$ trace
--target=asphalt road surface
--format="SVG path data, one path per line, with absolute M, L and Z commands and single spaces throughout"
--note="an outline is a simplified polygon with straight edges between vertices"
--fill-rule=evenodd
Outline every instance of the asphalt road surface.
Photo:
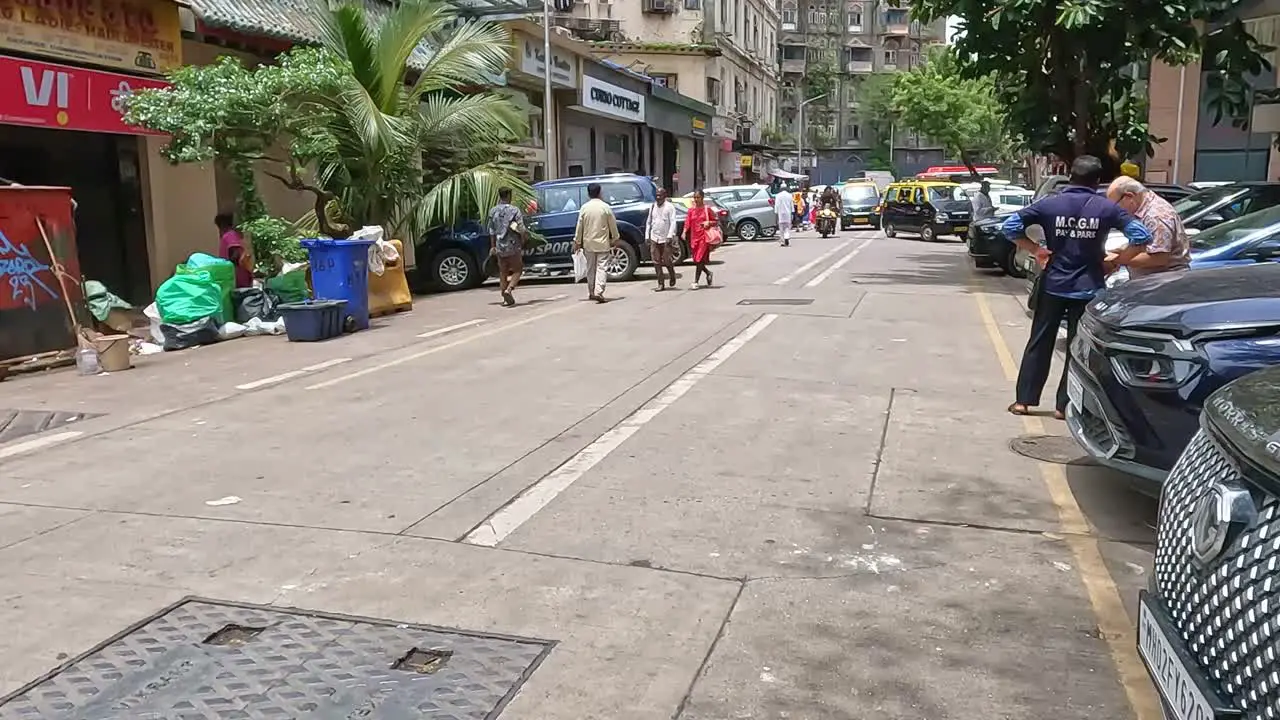
M 584 302 L 585 287 L 560 281 L 530 282 L 517 293 L 519 307 L 501 308 L 495 287 L 419 299 L 415 311 L 379 321 L 369 332 L 315 345 L 259 337 L 141 361 L 135 370 L 87 379 L 65 372 L 0 384 L 0 407 L 102 415 L 0 445 L 0 690 L 8 694 L 188 596 L 252 604 L 554 641 L 539 659 L 504 679 L 454 657 L 456 679 L 505 697 L 501 720 L 1081 718 L 1159 718 L 1133 645 L 1136 593 L 1148 581 L 1155 504 L 1128 491 L 1120 477 L 1084 463 L 1046 464 L 1011 453 L 1009 441 L 1026 434 L 1065 435 L 1065 427 L 1048 417 L 1016 418 L 1004 412 L 1027 326 L 1018 282 L 970 267 L 961 243 L 890 239 L 870 231 L 825 240 L 802 233 L 788 249 L 766 242 L 728 246 L 716 253 L 715 288 L 691 291 L 692 267 L 681 267 L 681 289 L 655 294 L 648 267 L 632 282 L 610 286 L 607 306 Z M 134 708 L 161 684 L 128 690 L 115 707 Z M 233 709 L 253 702 L 228 690 L 218 701 Z M 94 692 L 116 692 L 105 674 Z

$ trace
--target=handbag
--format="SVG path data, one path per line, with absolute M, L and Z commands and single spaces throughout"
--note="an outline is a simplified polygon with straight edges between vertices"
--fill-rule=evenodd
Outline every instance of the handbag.
M 720 229 L 718 226 L 712 226 L 706 230 L 706 242 L 709 246 L 714 247 L 720 246 L 723 242 L 724 238 Z

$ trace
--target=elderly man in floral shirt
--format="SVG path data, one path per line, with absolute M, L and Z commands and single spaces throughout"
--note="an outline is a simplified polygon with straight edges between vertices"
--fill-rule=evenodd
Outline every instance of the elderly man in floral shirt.
M 1151 232 L 1151 241 L 1145 245 L 1131 245 L 1116 253 L 1109 254 L 1106 259 L 1109 269 L 1124 266 L 1132 279 L 1160 272 L 1186 269 L 1190 262 L 1190 242 L 1181 219 L 1170 203 L 1147 189 L 1136 179 L 1122 175 L 1110 184 L 1107 197 L 1130 213 Z

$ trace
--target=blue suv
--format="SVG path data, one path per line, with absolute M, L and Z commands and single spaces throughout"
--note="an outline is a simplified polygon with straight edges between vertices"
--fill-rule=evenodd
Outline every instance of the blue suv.
M 535 184 L 536 208 L 527 220 L 529 228 L 543 236 L 545 242 L 525 250 L 525 276 L 572 275 L 572 247 L 579 208 L 587 201 L 587 188 L 592 182 L 601 184 L 601 199 L 610 204 L 615 214 L 621 240 L 606 263 L 609 282 L 629 280 L 641 264 L 652 261 L 642 235 L 649 210 L 655 200 L 657 185 L 649 178 L 632 173 L 568 178 Z M 440 230 L 428 236 L 418 247 L 419 266 L 431 288 L 437 290 L 453 290 L 477 287 L 496 272 L 496 262 L 489 254 L 489 239 L 481 222 L 468 221 L 450 230 Z M 682 262 L 687 255 L 682 240 L 675 244 L 675 262 Z M 678 235 L 682 232 L 686 210 L 676 204 Z
M 1206 398 L 1221 386 L 1252 371 L 1280 363 L 1280 263 L 1255 262 L 1245 266 L 1231 266 L 1164 274 L 1133 280 L 1109 289 L 1089 305 L 1069 350 L 1067 425 L 1076 441 L 1099 462 L 1136 477 L 1138 489 L 1154 495 L 1198 427 L 1198 418 Z

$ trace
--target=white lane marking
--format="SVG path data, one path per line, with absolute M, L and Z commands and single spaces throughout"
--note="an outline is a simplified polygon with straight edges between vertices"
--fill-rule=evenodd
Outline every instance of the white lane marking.
M 774 285 L 785 285 L 809 270 L 838 253 L 850 245 L 854 241 L 848 241 L 823 254 L 817 258 L 801 266 L 791 273 L 773 282 Z
M 300 369 L 283 373 L 236 386 L 236 390 L 252 390 L 262 387 L 275 384 L 321 370 L 351 361 L 351 358 L 337 358 L 304 367 Z
M 0 459 L 9 458 L 27 452 L 46 447 L 81 436 L 84 433 L 77 431 L 64 432 L 41 436 L 27 441 L 0 446 Z
M 491 547 L 500 543 L 649 422 L 674 403 L 778 318 L 777 314 L 766 314 L 759 318 L 740 333 L 722 345 L 641 407 L 494 513 L 464 538 L 463 543 Z
M 569 304 L 552 310 L 529 316 L 517 321 L 497 326 L 487 330 L 468 335 L 452 342 L 436 346 L 391 360 L 305 387 L 308 391 L 322 389 L 387 369 L 456 347 L 534 322 L 538 320 L 574 309 L 577 305 Z
M 851 252 L 839 261 L 828 268 L 804 285 L 805 288 L 811 288 L 817 286 L 823 282 L 845 265 L 851 261 L 864 249 L 872 242 L 872 238 L 868 238 Z
M 429 338 L 453 332 L 465 328 L 485 323 L 485 319 L 474 319 L 472 320 L 445 327 L 439 328 L 426 332 L 417 335 L 418 338 Z

